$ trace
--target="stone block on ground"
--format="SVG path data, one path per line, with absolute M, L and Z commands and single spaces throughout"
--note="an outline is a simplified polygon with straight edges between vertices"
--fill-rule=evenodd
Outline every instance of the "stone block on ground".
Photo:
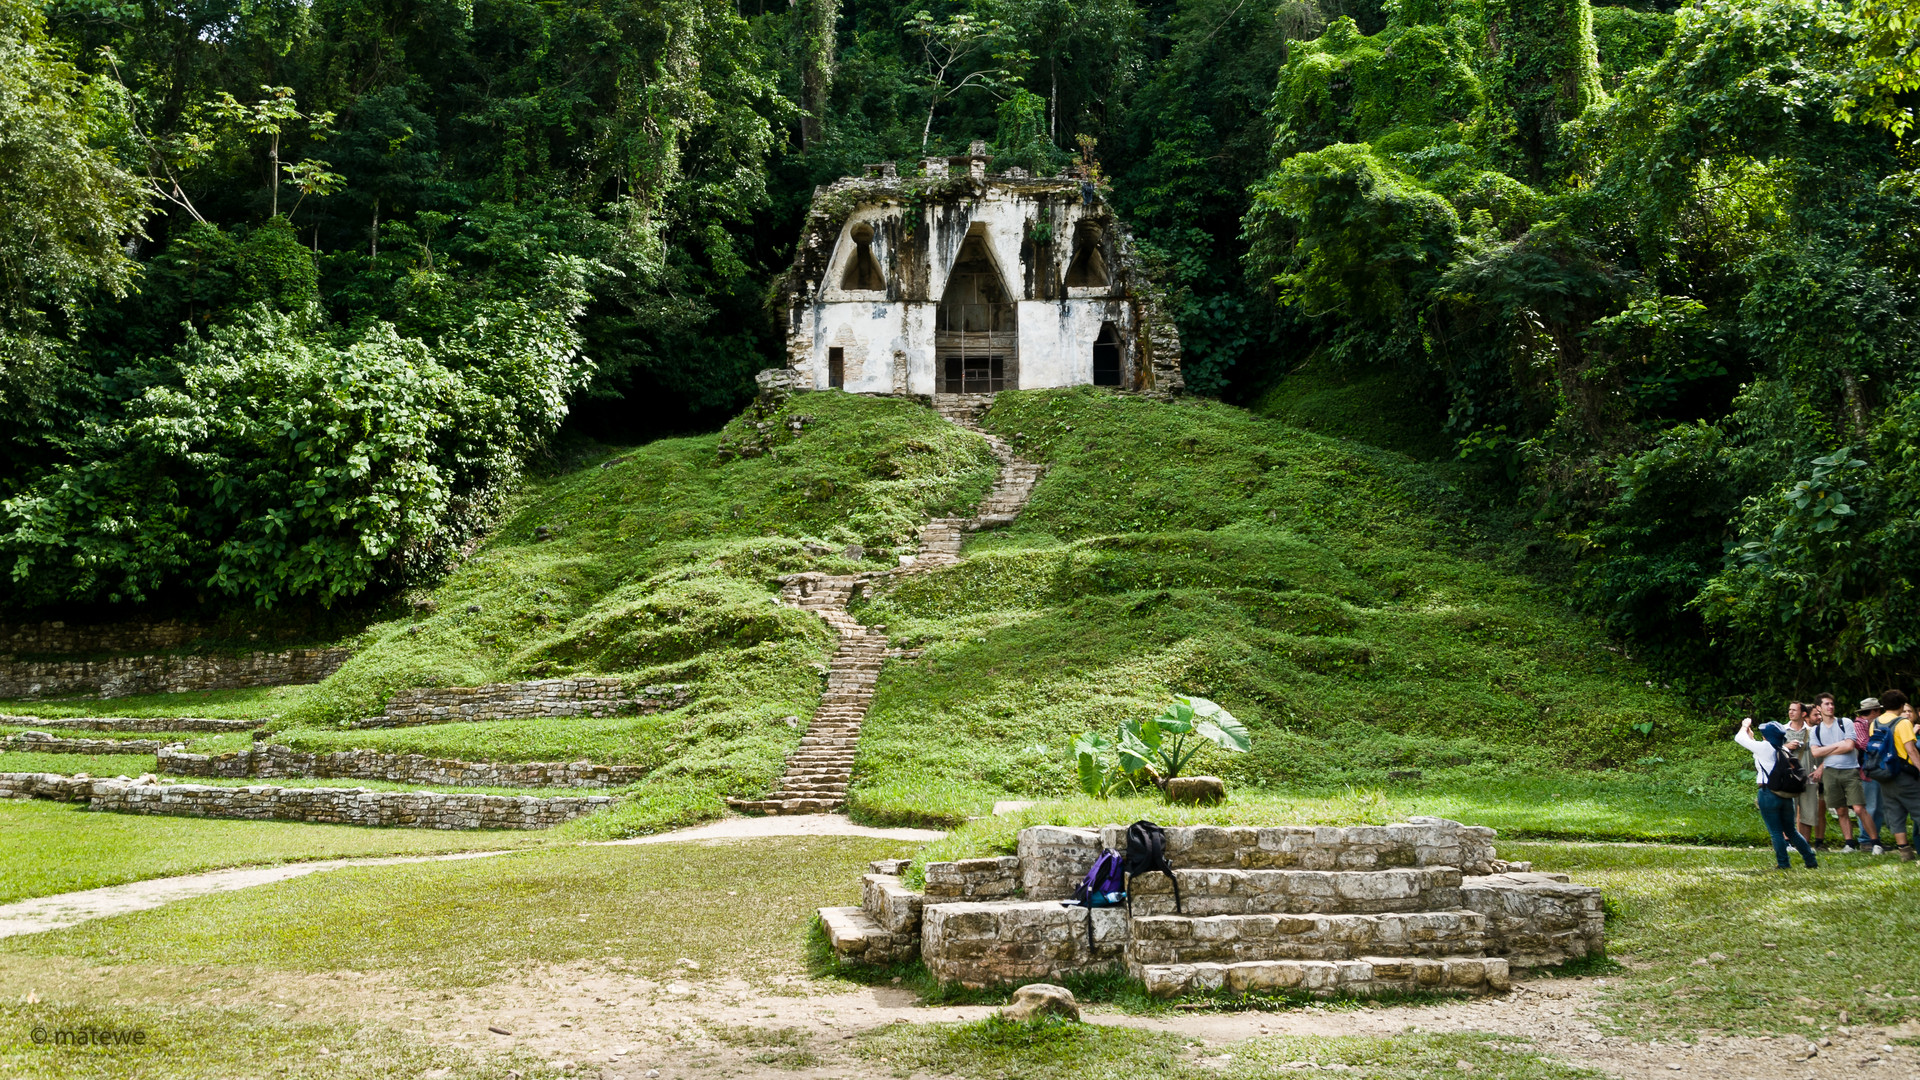
M 836 955 L 844 959 L 867 963 L 885 963 L 893 961 L 893 935 L 869 916 L 861 907 L 825 907 L 817 911 L 829 942 Z
M 1176 804 L 1213 805 L 1224 801 L 1226 797 L 1226 784 L 1221 778 L 1209 776 L 1194 776 L 1190 777 L 1174 777 L 1166 782 L 1164 793 L 1168 802 Z
M 925 896 L 905 888 L 896 876 L 878 874 L 863 875 L 862 908 L 882 926 L 894 933 L 918 936 Z
M 1016 989 L 1008 1005 L 999 1010 L 999 1016 L 1010 1021 L 1031 1022 L 1051 1016 L 1056 1016 L 1078 1022 L 1081 1018 L 1079 1007 L 1071 991 L 1061 986 L 1045 983 L 1032 983 Z
M 1281 960 L 1136 966 L 1133 971 L 1153 997 L 1170 997 L 1197 992 L 1304 992 L 1321 998 L 1337 995 L 1368 996 L 1391 992 L 1504 992 L 1511 986 L 1507 961 L 1496 957 L 1389 958 L 1363 957 L 1345 960 Z
M 1381 826 L 1169 826 L 1166 853 L 1175 868 L 1367 870 L 1417 866 L 1451 866 L 1470 874 L 1484 872 L 1493 858 L 1494 830 L 1431 817 L 1415 817 L 1404 823 Z M 1124 852 L 1126 826 L 1109 825 L 1102 828 L 1102 843 Z
M 1409 867 L 1367 871 L 1176 869 L 1182 903 L 1178 913 L 1193 916 L 1275 913 L 1331 913 L 1368 914 L 1459 909 L 1461 905 L 1461 872 L 1451 867 Z M 1135 916 L 1176 914 L 1171 881 L 1163 874 L 1137 876 L 1130 885 Z
M 883 859 L 870 862 L 869 869 L 872 873 L 896 876 L 902 875 L 912 864 L 912 859 Z

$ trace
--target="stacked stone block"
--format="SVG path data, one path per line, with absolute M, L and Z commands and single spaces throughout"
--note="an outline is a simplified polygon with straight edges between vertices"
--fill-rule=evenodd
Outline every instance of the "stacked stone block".
M 149 732 L 226 732 L 247 731 L 260 725 L 258 720 L 173 717 L 84 717 L 50 718 L 23 716 L 0 716 L 0 725 L 40 728 L 144 733 Z
M 214 755 L 196 754 L 173 748 L 157 748 L 157 771 L 164 774 L 195 777 L 244 778 L 323 778 L 373 780 L 451 786 L 562 787 L 593 788 L 621 786 L 642 780 L 649 770 L 646 766 L 602 765 L 584 761 L 565 763 L 470 762 L 358 749 L 324 753 L 301 752 L 283 745 L 257 745 L 247 750 Z
M 0 744 L 10 750 L 44 753 L 61 753 L 95 755 L 116 754 L 157 754 L 169 745 L 160 740 L 126 739 L 59 738 L 43 732 L 28 731 L 0 738 Z
M 156 815 L 294 821 L 372 826 L 447 829 L 543 829 L 601 809 L 616 801 L 610 796 L 535 797 L 427 792 L 392 792 L 334 788 L 235 787 L 188 784 L 156 784 L 144 780 L 74 778 L 52 774 L 0 773 L 0 797 L 87 801 L 89 810 Z
M 1603 948 L 1604 920 L 1599 892 L 1558 875 L 1500 872 L 1510 865 L 1494 857 L 1493 831 L 1435 818 L 1417 818 L 1403 824 L 1374 827 L 1175 827 L 1167 830 L 1168 849 L 1180 885 L 1181 907 L 1174 909 L 1172 881 L 1162 873 L 1132 879 L 1133 908 L 1075 908 L 1062 904 L 1105 844 L 1124 852 L 1125 828 L 1083 829 L 1041 826 L 1021 831 L 1015 856 L 929 864 L 920 912 L 920 954 L 940 979 L 977 987 L 1058 978 L 1121 964 L 1158 996 L 1218 990 L 1374 994 L 1395 990 L 1501 991 L 1509 985 L 1511 964 L 1550 966 Z M 862 918 L 882 908 L 870 889 Z M 887 956 L 899 952 L 898 930 L 886 939 Z M 889 892 L 885 903 L 900 907 L 912 902 Z M 1091 923 L 1096 944 L 1085 941 Z
M 567 716 L 607 717 L 631 713 L 648 714 L 683 707 L 691 697 L 686 685 L 631 687 L 620 677 L 578 677 L 491 684 L 475 687 L 416 688 L 396 692 L 380 716 L 358 720 L 352 726 L 362 728 L 402 727 L 429 724 Z
M 87 695 L 109 698 L 145 693 L 169 693 L 314 683 L 332 674 L 352 655 L 349 648 L 307 648 L 268 652 L 192 655 L 160 654 L 89 660 L 0 660 L 0 698 L 27 699 Z

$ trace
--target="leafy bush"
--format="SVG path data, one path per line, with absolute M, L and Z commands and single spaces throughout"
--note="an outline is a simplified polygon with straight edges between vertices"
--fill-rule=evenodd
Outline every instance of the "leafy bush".
M 1210 744 L 1226 751 L 1245 753 L 1250 747 L 1250 738 L 1244 725 L 1217 704 L 1204 698 L 1176 696 L 1159 717 L 1140 720 L 1131 718 L 1121 721 L 1116 739 L 1111 741 L 1096 733 L 1083 734 L 1073 744 L 1081 789 L 1090 796 L 1103 797 L 1122 790 L 1137 790 L 1148 784 L 1162 788 L 1180 773 L 1204 745 Z
M 168 591 L 203 590 L 267 608 L 297 598 L 329 603 L 379 585 L 403 584 L 439 569 L 493 511 L 524 455 L 566 415 L 566 398 L 589 373 L 571 324 L 582 299 L 570 269 L 562 266 L 545 297 L 493 305 L 462 327 L 431 341 L 402 336 L 391 324 L 377 322 L 353 334 L 329 330 L 313 312 L 285 316 L 260 306 L 237 322 L 193 337 L 145 376 L 149 384 L 112 414 L 89 421 L 73 448 L 73 459 L 0 507 L 0 557 L 7 561 L 16 605 L 140 601 Z

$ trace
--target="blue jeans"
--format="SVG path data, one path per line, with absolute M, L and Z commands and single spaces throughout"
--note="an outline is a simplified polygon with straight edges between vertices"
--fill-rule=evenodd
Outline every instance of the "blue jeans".
M 1863 774 L 1864 804 L 1865 813 L 1872 818 L 1875 826 L 1874 833 L 1879 836 L 1884 830 L 1884 813 L 1881 803 L 1879 782 L 1867 778 Z
M 1781 797 L 1764 788 L 1758 788 L 1756 804 L 1773 845 L 1777 864 L 1780 869 L 1788 869 L 1790 865 L 1788 850 L 1789 843 L 1800 853 L 1807 868 L 1816 868 L 1817 862 L 1813 849 L 1799 833 L 1796 827 L 1795 799 Z

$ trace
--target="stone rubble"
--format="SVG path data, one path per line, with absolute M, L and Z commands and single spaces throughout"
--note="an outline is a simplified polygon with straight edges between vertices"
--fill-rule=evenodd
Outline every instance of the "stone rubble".
M 1035 826 L 1018 834 L 1017 855 L 928 864 L 925 893 L 913 894 L 893 875 L 872 872 L 863 881 L 863 907 L 822 909 L 836 952 L 852 961 L 887 962 L 903 957 L 917 917 L 919 954 L 937 979 L 976 988 L 1064 978 L 1122 966 L 1159 997 L 1198 991 L 1293 990 L 1321 995 L 1433 990 L 1495 992 L 1508 988 L 1511 966 L 1550 966 L 1604 950 L 1604 915 L 1599 889 L 1574 884 L 1564 875 L 1515 871 L 1493 855 L 1493 831 L 1437 818 L 1419 818 L 1389 826 L 1171 827 L 1166 832 L 1182 901 L 1176 913 L 1168 876 L 1148 873 L 1130 881 L 1133 907 L 1086 909 L 1062 904 L 1096 857 L 1103 841 L 1124 852 L 1125 829 Z
M 780 814 L 835 812 L 843 808 L 861 728 L 889 648 L 884 628 L 863 626 L 846 609 L 862 588 L 898 574 L 920 572 L 957 562 L 966 532 L 1011 523 L 1025 505 L 1044 468 L 1017 458 L 1005 442 L 979 429 L 976 418 L 992 403 L 992 394 L 935 395 L 934 408 L 947 420 L 984 436 L 1000 465 L 994 487 L 971 518 L 935 518 L 921 530 L 915 556 L 902 557 L 902 567 L 893 571 L 847 575 L 812 572 L 782 576 L 781 603 L 817 614 L 838 633 L 838 644 L 827 670 L 827 683 L 820 703 L 800 742 L 787 760 L 785 772 L 776 789 L 760 799 L 728 799 L 734 809 Z
M 88 810 L 141 814 L 444 829 L 543 829 L 604 808 L 617 801 L 611 796 L 562 796 L 549 798 L 462 793 L 372 791 L 362 788 L 296 788 L 153 783 L 145 780 L 95 779 L 54 774 L 0 773 L 0 798 L 39 798 L 88 803 Z

